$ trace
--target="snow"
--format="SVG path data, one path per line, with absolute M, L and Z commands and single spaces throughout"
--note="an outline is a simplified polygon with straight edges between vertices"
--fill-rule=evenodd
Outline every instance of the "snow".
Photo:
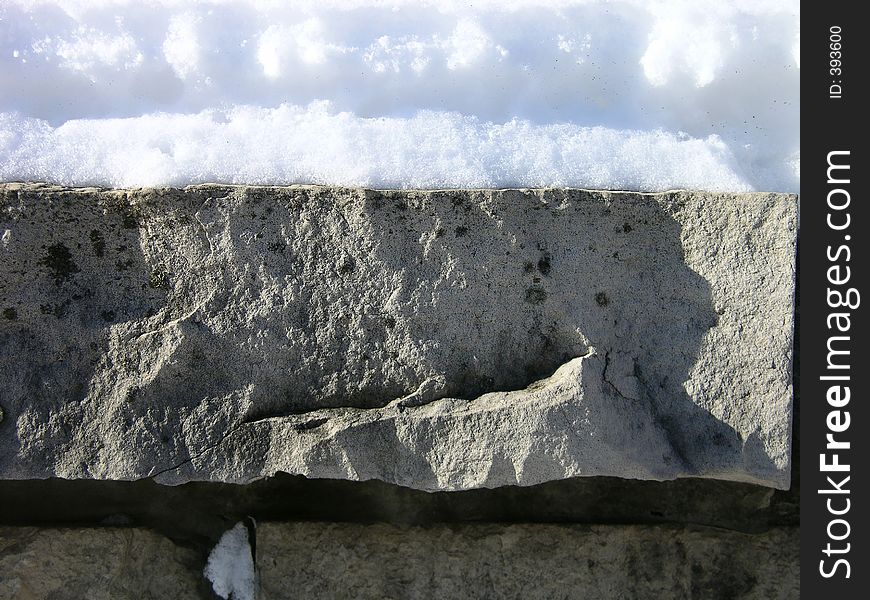
M 672 189 L 799 191 L 799 3 L 795 0 L 615 0 L 530 0 L 465 2 L 228 0 L 211 2 L 107 0 L 6 0 L 0 3 L 0 179 L 121 187 L 205 182 L 260 183 L 324 183 L 388 188 L 554 186 L 654 190 Z
M 240 522 L 223 534 L 218 543 L 211 551 L 204 572 L 205 578 L 212 583 L 212 588 L 217 596 L 226 600 L 254 600 L 256 595 L 256 578 L 253 558 L 248 538 L 248 531 L 244 524 Z

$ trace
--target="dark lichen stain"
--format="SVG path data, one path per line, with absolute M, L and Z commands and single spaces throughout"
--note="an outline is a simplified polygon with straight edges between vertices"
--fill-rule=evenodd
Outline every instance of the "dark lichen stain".
M 168 290 L 170 287 L 170 274 L 164 271 L 155 268 L 150 274 L 148 283 L 149 287 L 156 289 Z
M 623 224 L 622 228 L 623 232 L 628 233 L 632 231 L 632 228 L 630 224 L 626 222 L 626 223 Z
M 601 291 L 603 292 L 598 292 L 595 296 L 595 301 L 599 306 L 604 307 L 609 304 L 609 300 L 605 292 Z
M 57 285 L 69 279 L 71 275 L 80 272 L 80 269 L 72 259 L 72 255 L 69 249 L 61 243 L 57 243 L 47 248 L 46 256 L 42 259 L 41 263 L 49 269 Z
M 455 229 L 455 237 L 459 238 L 460 237 L 464 237 L 468 232 L 468 228 L 464 226 L 460 226 Z
M 282 242 L 272 242 L 267 245 L 267 249 L 272 252 L 279 253 L 283 253 L 287 245 Z
M 434 235 L 436 239 L 441 237 L 445 234 L 445 230 L 443 228 L 439 227 L 434 231 Z
M 535 269 L 535 265 L 530 261 L 526 261 L 523 265 L 523 271 L 528 274 L 529 273 L 533 272 Z
M 550 274 L 552 266 L 551 263 L 551 257 L 549 253 L 545 252 L 538 261 L 537 265 L 538 271 L 542 274 L 546 276 Z
M 138 220 L 136 216 L 133 212 L 125 212 L 122 216 L 122 227 L 126 229 L 134 229 L 138 228 Z
M 102 235 L 99 231 L 95 229 L 90 232 L 90 240 L 93 248 L 94 254 L 98 257 L 103 257 L 105 250 L 105 241 Z
M 391 316 L 388 316 L 384 318 L 385 325 L 388 329 L 392 329 L 396 326 L 396 322 L 395 318 Z
M 547 292 L 543 289 L 534 287 L 531 287 L 526 290 L 525 301 L 530 304 L 537 305 L 542 304 L 546 300 L 547 296 Z
M 101 316 L 104 321 L 110 322 L 114 320 L 116 315 L 114 311 L 112 310 L 105 310 L 101 312 Z
M 352 258 L 346 258 L 341 264 L 339 268 L 339 272 L 346 275 L 352 273 L 356 268 L 356 261 Z
M 5 319 L 10 320 L 15 320 L 17 317 L 17 312 L 15 308 L 10 307 L 3 309 L 3 315 Z
M 47 315 L 52 315 L 59 319 L 63 317 L 66 313 L 70 300 L 66 300 L 65 302 L 53 305 L 49 304 L 44 304 L 40 305 L 40 313 Z

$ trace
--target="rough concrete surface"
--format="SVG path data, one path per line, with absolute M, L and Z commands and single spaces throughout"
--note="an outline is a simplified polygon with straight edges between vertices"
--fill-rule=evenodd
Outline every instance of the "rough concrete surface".
M 702 476 L 788 487 L 791 413 L 791 369 L 796 199 L 780 194 L 632 193 L 570 190 L 380 191 L 303 186 L 274 188 L 220 186 L 132 190 L 69 189 L 37 184 L 1 184 L 0 237 L 0 478 L 153 478 L 172 485 L 192 480 L 245 482 L 280 471 L 312 477 L 384 481 L 429 491 L 530 484 L 576 476 L 606 475 L 644 479 Z
M 574 598 L 652 598 L 721 600 L 776 599 L 790 600 L 798 597 L 799 569 L 799 536 L 797 528 L 777 528 L 755 535 L 705 527 L 651 526 L 460 524 L 417 527 L 310 522 L 306 523 L 263 523 L 257 528 L 256 551 L 260 585 L 257 597 L 263 600 L 294 598 L 318 599 L 513 598 L 533 599 Z M 60 528 L 0 527 L 0 600 L 16 600 L 213 598 L 202 575 L 206 558 L 143 528 Z
M 286 598 L 334 599 L 515 598 L 530 599 L 585 598 L 617 599 L 792 600 L 799 596 L 799 538 L 797 529 L 775 529 L 763 534 L 744 534 L 708 528 L 625 526 L 476 525 L 405 528 L 381 524 L 365 525 L 308 523 L 266 524 L 258 528 L 257 549 L 263 600 Z
M 196 552 L 179 547 L 168 540 L 145 529 L 0 527 L 0 600 L 152 600 L 202 598 L 202 561 Z

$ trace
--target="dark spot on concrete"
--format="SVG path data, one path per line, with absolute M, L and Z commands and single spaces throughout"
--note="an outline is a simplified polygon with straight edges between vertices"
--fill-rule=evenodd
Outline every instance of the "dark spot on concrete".
M 71 253 L 67 247 L 61 243 L 57 243 L 47 248 L 46 256 L 42 259 L 41 263 L 49 269 L 57 285 L 69 279 L 71 275 L 80 272 L 80 269 L 72 259 Z
M 100 313 L 102 314 L 101 315 L 102 319 L 108 322 L 114 321 L 116 315 L 114 311 L 112 310 L 105 310 Z
M 603 292 L 598 292 L 595 296 L 595 301 L 599 306 L 604 307 L 609 304 L 609 300 L 605 292 L 601 291 Z
M 468 232 L 468 228 L 464 226 L 460 226 L 455 229 L 455 237 L 459 238 L 460 237 L 464 237 Z
M 122 227 L 126 229 L 134 229 L 138 228 L 138 220 L 136 216 L 133 212 L 129 211 L 122 214 Z
M 99 231 L 95 229 L 90 232 L 90 240 L 93 248 L 94 254 L 98 257 L 103 257 L 105 250 L 105 241 L 102 235 Z
M 632 228 L 630 224 L 626 222 L 627 223 L 624 223 L 622 228 L 623 232 L 627 233 L 631 232 L 633 228 Z
M 148 283 L 149 287 L 156 289 L 168 290 L 170 287 L 170 274 L 159 269 L 155 269 L 150 274 Z
M 53 305 L 49 304 L 44 304 L 40 305 L 40 313 L 48 315 L 52 315 L 60 319 L 66 314 L 67 310 L 70 300 L 66 300 L 65 302 Z
M 352 258 L 346 258 L 339 267 L 339 272 L 343 274 L 349 274 L 356 270 L 356 261 Z
M 8 320 L 15 320 L 17 317 L 17 312 L 15 308 L 9 307 L 3 310 L 3 316 Z
M 525 301 L 530 304 L 537 305 L 542 304 L 546 300 L 547 296 L 547 292 L 543 289 L 534 287 L 531 287 L 526 290 Z
M 551 270 L 551 257 L 548 252 L 544 252 L 542 256 L 537 263 L 537 267 L 540 273 L 546 276 L 550 274 Z
M 529 273 L 534 272 L 535 268 L 534 264 L 530 261 L 526 261 L 523 265 L 523 270 L 525 273 Z

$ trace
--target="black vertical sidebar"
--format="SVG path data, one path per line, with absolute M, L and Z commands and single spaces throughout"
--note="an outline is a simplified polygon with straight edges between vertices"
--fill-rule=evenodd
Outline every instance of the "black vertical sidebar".
M 832 2 L 802 2 L 801 9 L 801 177 L 798 292 L 799 329 L 798 388 L 800 396 L 801 596 L 837 600 L 866 598 L 870 587 L 870 533 L 867 529 L 870 439 L 870 413 L 867 409 L 870 373 L 866 347 L 870 342 L 867 320 L 870 291 L 866 285 L 869 266 L 870 213 L 866 187 L 870 173 L 866 167 L 868 123 L 864 113 L 868 109 L 866 47 L 870 34 L 867 23 L 859 15 L 862 3 Z

